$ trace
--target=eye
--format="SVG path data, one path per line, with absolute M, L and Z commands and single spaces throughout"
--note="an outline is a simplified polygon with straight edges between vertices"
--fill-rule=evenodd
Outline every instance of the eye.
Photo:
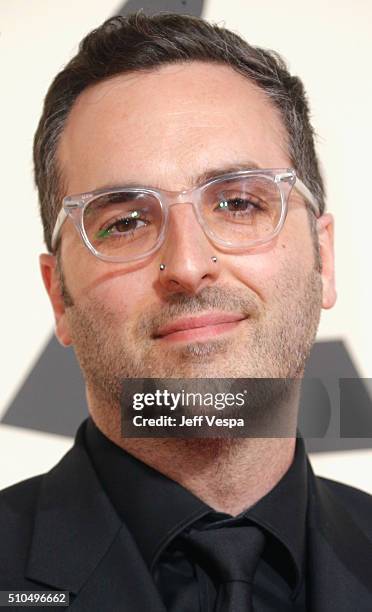
M 264 211 L 265 203 L 261 199 L 250 194 L 240 194 L 238 195 L 233 195 L 228 197 L 224 197 L 219 201 L 215 210 L 218 211 L 222 211 L 234 216 L 245 216 Z
M 149 222 L 146 218 L 142 217 L 143 211 L 133 210 L 129 215 L 116 218 L 106 223 L 104 227 L 97 232 L 95 237 L 98 239 L 102 239 L 115 236 L 133 235 L 134 232 L 142 227 L 147 226 Z
M 220 210 L 227 210 L 231 212 L 244 212 L 249 211 L 253 208 L 254 209 L 260 207 L 255 203 L 250 200 L 240 197 L 235 197 L 228 200 L 224 200 L 219 203 L 217 209 Z

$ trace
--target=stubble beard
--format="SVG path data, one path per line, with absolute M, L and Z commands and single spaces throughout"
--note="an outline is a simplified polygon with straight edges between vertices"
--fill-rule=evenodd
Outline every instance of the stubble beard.
M 140 315 L 134 323 L 125 324 L 123 314 L 111 311 L 106 304 L 88 299 L 67 309 L 75 351 L 85 379 L 92 410 L 107 422 L 117 423 L 123 387 L 127 378 L 237 378 L 252 379 L 250 389 L 252 404 L 257 406 L 266 402 L 265 411 L 278 410 L 280 402 L 289 400 L 298 387 L 298 378 L 302 376 L 306 362 L 315 338 L 320 316 L 322 285 L 319 271 L 313 268 L 306 277 L 302 273 L 284 275 L 277 281 L 275 295 L 270 296 L 270 303 L 265 304 L 249 289 L 224 286 L 209 286 L 198 295 L 174 294 L 160 311 L 158 306 Z M 234 332 L 203 342 L 166 344 L 153 337 L 154 331 L 160 326 L 181 316 L 199 313 L 206 310 L 239 311 L 247 315 Z

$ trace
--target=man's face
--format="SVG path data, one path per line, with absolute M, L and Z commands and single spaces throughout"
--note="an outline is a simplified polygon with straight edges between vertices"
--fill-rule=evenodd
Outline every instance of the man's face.
M 168 233 L 160 250 L 153 256 L 135 264 L 113 264 L 98 260 L 84 246 L 70 220 L 64 224 L 61 235 L 61 259 L 65 285 L 74 305 L 65 307 L 59 293 L 59 277 L 53 256 L 41 256 L 43 276 L 55 310 L 58 337 L 63 344 L 73 344 L 91 395 L 116 399 L 122 382 L 126 377 L 294 377 L 300 375 L 316 333 L 321 307 L 330 308 L 335 300 L 333 269 L 332 218 L 326 214 L 317 222 L 323 271 L 319 272 L 306 209 L 300 197 L 292 191 L 286 223 L 279 236 L 265 247 L 240 253 L 222 251 L 213 245 L 200 227 L 190 204 L 184 203 L 170 208 Z M 252 162 L 263 168 L 284 168 L 293 166 L 287 152 L 285 131 L 278 114 L 260 89 L 226 66 L 195 62 L 189 64 L 164 66 L 156 71 L 119 76 L 86 90 L 80 95 L 71 112 L 59 146 L 59 160 L 65 176 L 67 195 L 85 192 L 108 186 L 132 183 L 174 191 L 191 188 L 201 173 L 215 169 L 220 171 Z M 210 313 L 236 315 L 235 323 L 211 325 L 158 337 L 159 328 L 174 321 Z M 167 265 L 164 271 L 159 270 L 160 263 Z

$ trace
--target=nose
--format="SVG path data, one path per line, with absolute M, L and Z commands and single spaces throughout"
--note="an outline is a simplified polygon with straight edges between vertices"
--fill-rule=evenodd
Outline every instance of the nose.
M 159 272 L 160 283 L 167 292 L 176 293 L 186 292 L 192 294 L 197 294 L 205 287 L 214 283 L 220 275 L 219 257 L 216 261 L 216 250 L 213 244 L 204 232 L 195 215 L 192 204 L 184 202 L 170 207 L 169 212 L 167 233 L 163 244 L 159 252 L 159 261 L 165 265 L 165 269 Z

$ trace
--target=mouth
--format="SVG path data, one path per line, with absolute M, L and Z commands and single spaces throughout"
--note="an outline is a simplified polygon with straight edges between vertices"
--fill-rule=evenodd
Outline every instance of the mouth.
M 160 327 L 154 336 L 155 339 L 163 342 L 186 341 L 201 341 L 209 339 L 234 330 L 247 317 L 241 313 L 211 313 L 194 317 L 186 317 L 178 319 L 167 325 Z

